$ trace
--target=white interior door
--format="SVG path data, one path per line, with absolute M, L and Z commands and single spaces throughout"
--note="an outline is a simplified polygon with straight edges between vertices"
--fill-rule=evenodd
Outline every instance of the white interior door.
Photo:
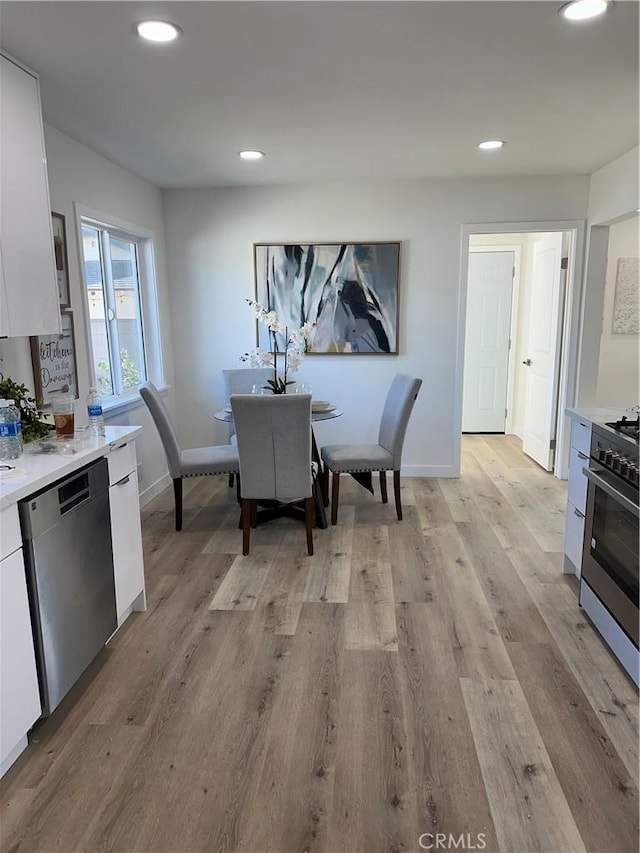
M 561 268 L 562 252 L 562 231 L 537 236 L 533 244 L 531 296 L 529 315 L 529 338 L 528 357 L 526 361 L 528 376 L 523 435 L 523 451 L 550 472 L 553 467 L 555 448 L 555 436 L 561 336 L 561 292 L 564 279 Z
M 509 251 L 483 252 L 469 253 L 464 372 L 462 432 L 504 432 L 505 428 L 511 312 L 514 268 L 514 253 Z

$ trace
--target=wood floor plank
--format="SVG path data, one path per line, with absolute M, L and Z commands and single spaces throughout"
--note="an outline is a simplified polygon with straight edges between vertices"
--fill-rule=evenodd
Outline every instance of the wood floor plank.
M 390 525 L 388 529 L 390 564 L 395 602 L 428 602 L 433 600 L 436 593 L 434 572 L 437 556 L 428 537 L 424 536 L 420 528 L 417 511 L 413 505 L 405 509 L 407 525 Z
M 548 552 L 541 553 L 540 549 L 524 549 L 510 548 L 506 552 L 510 561 L 528 590 L 530 583 L 564 583 L 561 566 L 556 563 Z
M 330 527 L 315 536 L 314 549 L 314 557 L 309 566 L 303 597 L 304 602 L 348 603 L 353 551 L 353 537 L 355 508 L 348 505 L 340 508 L 339 521 L 338 525 Z
M 301 524 L 298 529 L 292 529 L 286 532 L 268 573 L 255 609 L 255 617 L 252 621 L 252 629 L 285 636 L 295 635 L 302 605 L 309 572 L 314 560 L 305 553 L 301 554 L 300 539 L 304 537 L 304 528 Z
M 617 850 L 634 850 L 638 843 L 638 788 L 610 743 L 601 722 L 555 645 L 536 645 L 532 643 L 513 643 L 508 649 L 526 700 L 586 847 L 592 851 L 612 851 L 611 838 L 617 838 Z
M 389 550 L 388 529 L 384 526 L 360 528 L 354 530 L 352 567 L 349 600 L 346 619 L 346 647 L 350 649 L 397 651 L 397 630 L 395 620 L 395 607 Z
M 411 482 L 416 510 L 421 530 L 424 535 L 448 534 L 454 531 L 454 520 L 448 504 L 442 491 L 441 482 L 435 479 L 419 478 Z
M 43 851 L 83 849 L 85 839 L 93 833 L 101 818 L 101 807 L 112 791 L 117 790 L 126 778 L 144 740 L 144 731 L 137 727 L 82 725 L 58 763 L 64 766 L 57 775 L 55 785 L 40 785 L 29 805 L 28 813 L 18 829 L 2 849 L 6 851 L 15 850 Z
M 420 830 L 433 836 L 439 832 L 459 838 L 461 834 L 475 841 L 482 849 L 497 850 L 498 846 L 484 783 L 460 686 L 455 658 L 440 608 L 437 604 L 403 603 L 397 606 L 400 657 L 403 665 L 401 671 L 401 690 L 407 701 L 403 702 L 409 742 L 413 744 L 411 758 Z
M 516 572 L 507 552 L 501 546 L 492 529 L 488 526 L 472 522 L 463 522 L 458 524 L 458 533 L 467 550 L 468 558 L 472 562 L 474 571 L 479 580 L 501 636 L 505 642 L 522 641 L 541 643 L 548 642 L 552 639 L 547 626 Z
M 638 702 L 637 691 L 628 677 L 614 660 L 610 651 L 593 629 L 576 605 L 575 594 L 565 586 L 557 584 L 538 584 L 531 587 L 531 594 L 571 670 L 594 709 L 614 746 L 632 777 L 637 779 L 639 758 L 638 741 Z
M 460 478 L 442 479 L 439 483 L 453 520 L 457 522 L 464 522 L 483 521 L 484 517 L 481 510 L 476 502 L 476 492 L 467 478 Z M 468 466 L 471 461 L 469 452 L 463 452 L 463 465 Z
M 332 819 L 324 849 L 327 853 L 367 853 L 371 851 L 416 849 L 418 823 L 413 784 L 409 771 L 410 750 L 402 710 L 398 656 L 377 652 L 346 651 L 344 655 L 338 711 L 337 749 Z
M 286 725 L 272 726 L 266 734 L 260 769 L 255 774 L 250 803 L 242 823 L 238 845 L 240 849 L 265 853 L 306 850 L 310 852 L 324 850 L 332 814 L 337 746 L 338 711 L 341 660 L 344 646 L 344 606 L 337 604 L 323 605 L 304 603 L 300 616 L 298 636 L 290 654 L 273 710 L 274 719 L 286 720 Z
M 441 601 L 451 644 L 457 661 L 459 674 L 475 678 L 515 678 L 515 674 L 498 629 L 466 548 L 459 536 L 431 536 L 430 541 L 436 554 L 438 596 Z
M 19 837 L 19 832 L 24 832 L 28 822 L 31 806 L 36 793 L 34 788 L 21 788 L 14 785 L 9 796 L 2 796 L 0 803 L 0 850 L 8 851 L 8 839 Z
M 97 849 L 142 850 L 172 853 L 177 850 L 227 850 L 235 847 L 242 822 L 242 814 L 256 764 L 261 757 L 264 729 L 271 717 L 273 698 L 278 689 L 290 637 L 264 637 L 256 644 L 254 635 L 246 631 L 246 622 L 253 614 L 226 613 L 229 629 L 221 644 L 210 632 L 200 632 L 184 665 L 184 673 L 178 673 L 148 730 L 144 747 L 130 771 L 128 783 L 108 805 L 99 836 L 93 839 Z M 210 619 L 219 618 L 220 614 L 209 614 Z
M 211 602 L 210 610 L 253 610 L 256 606 L 269 572 L 277 557 L 277 546 L 254 546 L 248 556 L 236 556 L 223 581 Z
M 569 851 L 577 853 L 586 849 L 519 684 L 514 681 L 477 681 L 462 677 L 461 685 L 501 850 L 522 853 L 530 851 Z

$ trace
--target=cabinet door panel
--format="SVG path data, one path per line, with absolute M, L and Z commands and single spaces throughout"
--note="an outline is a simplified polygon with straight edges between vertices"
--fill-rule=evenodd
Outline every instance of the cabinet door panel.
M 112 531 L 116 603 L 119 625 L 124 621 L 126 612 L 144 589 L 144 571 L 137 475 L 135 470 L 119 482 L 110 487 L 110 507 Z
M 0 563 L 0 717 L 2 721 L 0 728 L 0 764 L 12 752 L 40 716 L 41 710 L 27 593 L 23 553 L 20 548 Z
M 580 451 L 572 447 L 570 453 L 569 475 L 568 482 L 568 502 L 580 510 L 584 514 L 586 510 L 587 487 L 588 481 L 583 472 L 584 467 L 588 467 L 588 457 Z
M 580 578 L 585 521 L 584 515 L 569 502 L 567 509 L 564 552 L 576 569 L 576 575 Z
M 592 427 L 591 422 L 574 421 L 572 425 L 571 442 L 571 447 L 588 456 L 590 452 L 590 447 Z
M 0 57 L 0 102 L 2 106 L 2 121 L 0 125 L 0 232 L 2 236 L 2 262 L 8 323 L 2 323 L 9 328 L 3 332 L 14 337 L 60 332 L 60 322 L 50 208 L 39 91 L 36 78 L 4 57 Z

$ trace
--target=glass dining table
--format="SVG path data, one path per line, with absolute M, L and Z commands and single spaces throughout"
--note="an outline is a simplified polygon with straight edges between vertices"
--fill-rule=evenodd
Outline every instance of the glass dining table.
M 329 402 L 321 401 L 312 402 L 312 460 L 317 466 L 317 475 L 314 479 L 314 499 L 316 511 L 316 526 L 323 529 L 328 527 L 326 508 L 329 504 L 328 487 L 328 477 L 321 458 L 313 429 L 313 424 L 322 421 L 334 419 L 339 417 L 344 413 Z M 233 417 L 231 406 L 229 405 L 214 413 L 215 420 L 227 423 L 233 423 Z M 282 514 L 287 509 L 281 510 L 272 509 L 267 511 L 271 515 Z M 290 514 L 296 514 L 294 509 Z

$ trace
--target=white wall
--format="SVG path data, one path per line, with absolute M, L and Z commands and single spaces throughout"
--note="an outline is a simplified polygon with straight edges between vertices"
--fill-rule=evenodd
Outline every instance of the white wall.
M 598 406 L 608 407 L 637 405 L 640 401 L 638 360 L 639 362 L 639 334 L 613 334 L 612 330 L 614 301 L 617 265 L 619 258 L 639 257 L 640 253 L 639 245 L 638 216 L 610 226 L 604 300 L 602 335 L 601 339 L 596 402 Z
M 599 368 L 599 352 L 601 337 L 609 225 L 634 216 L 640 206 L 639 161 L 640 149 L 636 148 L 606 165 L 591 176 L 588 216 L 585 280 L 583 295 L 580 343 L 575 399 L 573 405 L 586 407 L 596 405 Z
M 173 377 L 172 338 L 168 309 L 169 305 L 162 197 L 160 189 L 116 165 L 49 125 L 45 125 L 45 139 L 52 210 L 63 214 L 66 219 L 71 300 L 74 319 L 79 381 L 79 401 L 75 404 L 79 423 L 86 423 L 84 404 L 89 385 L 88 340 L 84 317 L 80 270 L 81 256 L 77 238 L 73 206 L 76 202 L 154 231 L 155 254 L 165 375 L 169 383 Z M 146 429 L 136 443 L 143 498 L 152 496 L 154 485 L 163 480 L 167 470 L 164 454 L 144 404 L 140 401 L 137 407 L 109 415 L 106 420 L 112 424 L 140 424 Z M 3 372 L 33 389 L 33 374 L 30 363 L 28 338 L 3 340 L 1 351 Z
M 636 211 L 640 206 L 639 161 L 640 157 L 640 149 L 636 147 L 592 174 L 591 179 L 589 199 L 589 222 L 593 225 L 613 222 L 620 217 L 627 216 L 632 211 Z
M 459 437 L 455 423 L 458 318 L 459 314 L 462 224 L 585 219 L 589 186 L 589 177 L 566 177 L 423 181 L 200 190 L 167 190 L 164 195 L 172 316 L 174 334 L 178 430 L 183 441 L 192 445 L 226 440 L 226 428 L 212 420 L 213 412 L 223 404 L 220 370 L 238 365 L 238 356 L 254 345 L 254 321 L 243 300 L 254 295 L 253 242 L 279 242 L 401 240 L 400 349 L 399 356 L 312 356 L 306 358 L 301 374 L 313 384 L 315 396 L 335 401 L 345 412 L 341 419 L 318 425 L 318 443 L 376 440 L 381 407 L 389 384 L 396 370 L 421 376 L 424 382 L 407 434 L 403 467 L 408 474 L 453 475 Z

